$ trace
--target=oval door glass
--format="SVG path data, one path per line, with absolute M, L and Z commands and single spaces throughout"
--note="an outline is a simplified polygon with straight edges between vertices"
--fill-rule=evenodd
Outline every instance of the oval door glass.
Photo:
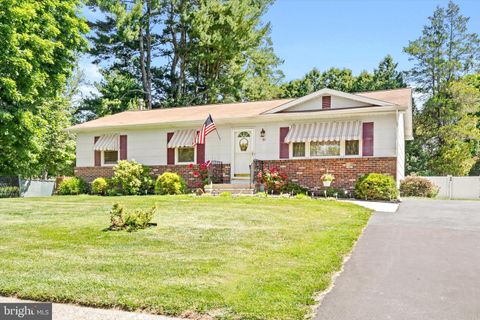
M 246 152 L 248 149 L 250 142 L 250 133 L 246 131 L 243 131 L 239 133 L 237 137 L 238 139 L 238 147 L 241 152 Z

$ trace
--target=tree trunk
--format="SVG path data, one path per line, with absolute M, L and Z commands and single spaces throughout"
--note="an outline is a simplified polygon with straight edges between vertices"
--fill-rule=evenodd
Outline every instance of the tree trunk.
M 151 102 L 151 86 L 149 86 L 149 82 L 146 64 L 145 61 L 146 60 L 145 56 L 147 53 L 147 64 L 148 62 L 148 52 L 145 51 L 144 36 L 144 18 L 151 19 L 147 16 L 143 16 L 140 22 L 139 31 L 139 41 L 140 63 L 141 73 L 142 79 L 142 83 L 144 94 L 143 93 L 144 99 L 144 105 L 147 110 L 152 109 Z M 148 40 L 147 45 L 148 47 Z M 149 30 L 148 33 L 149 35 Z
M 151 0 L 147 0 L 146 5 L 147 5 L 146 20 L 146 80 L 148 100 L 147 109 L 152 109 L 152 85 L 151 64 L 151 54 L 152 48 L 151 44 L 152 42 L 150 26 L 152 17 L 151 10 Z
M 143 88 L 144 104 L 145 109 L 150 109 L 149 106 L 150 106 L 148 90 L 148 85 L 146 72 L 145 63 L 145 53 L 144 44 L 143 33 L 143 29 L 144 28 L 140 27 L 139 38 L 139 43 L 140 61 L 140 65 L 142 81 Z

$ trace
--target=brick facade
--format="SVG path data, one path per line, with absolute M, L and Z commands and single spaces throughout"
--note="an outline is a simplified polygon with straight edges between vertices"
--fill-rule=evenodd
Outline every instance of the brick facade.
M 267 169 L 276 168 L 285 173 L 290 181 L 294 182 L 313 191 L 323 190 L 324 188 L 320 179 L 322 175 L 328 172 L 334 175 L 335 179 L 331 186 L 348 190 L 352 190 L 358 177 L 368 173 L 379 173 L 391 175 L 396 179 L 396 157 L 367 157 L 365 158 L 351 158 L 329 159 L 269 160 L 255 160 L 255 178 L 260 170 Z
M 323 190 L 324 188 L 320 179 L 323 174 L 328 172 L 334 175 L 335 179 L 331 186 L 333 187 L 352 190 L 358 177 L 368 173 L 378 173 L 387 174 L 396 178 L 396 157 L 365 157 L 361 158 L 319 159 L 308 159 L 294 160 L 290 159 L 280 160 L 254 160 L 255 177 L 260 170 L 270 168 L 276 168 L 285 173 L 290 181 L 294 182 L 313 191 Z M 194 165 L 193 169 L 186 165 L 160 165 L 158 166 L 149 166 L 153 177 L 156 177 L 165 172 L 175 172 L 181 175 L 185 180 L 189 188 L 196 188 L 200 179 L 193 177 L 193 172 L 198 166 Z M 96 177 L 103 177 L 107 178 L 113 176 L 113 167 L 75 167 L 75 175 L 82 178 L 91 183 Z M 230 183 L 230 164 L 226 164 L 217 162 L 213 162 L 210 166 L 209 173 L 213 183 Z
M 182 176 L 186 182 L 189 188 L 193 188 L 198 187 L 199 179 L 194 177 L 193 172 L 198 169 L 198 165 L 194 165 L 192 169 L 187 165 L 159 165 L 157 166 L 149 166 L 151 175 L 155 178 L 165 172 L 175 172 Z M 113 167 L 98 166 L 96 167 L 75 167 L 75 176 L 79 177 L 90 183 L 96 178 L 100 177 L 109 178 L 113 176 Z M 212 163 L 209 168 L 209 175 L 214 183 L 230 183 L 230 164 L 218 163 Z

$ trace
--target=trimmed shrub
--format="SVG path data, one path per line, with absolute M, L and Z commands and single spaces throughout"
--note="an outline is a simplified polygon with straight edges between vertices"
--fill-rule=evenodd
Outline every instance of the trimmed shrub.
M 401 196 L 412 197 L 427 197 L 432 198 L 436 196 L 439 192 L 439 188 L 429 180 L 423 177 L 415 176 L 409 176 L 400 182 L 400 192 Z
M 282 192 L 287 193 L 294 195 L 299 194 L 306 194 L 308 191 L 308 189 L 301 186 L 297 184 L 292 182 L 289 182 L 283 187 Z
M 121 230 L 134 231 L 139 229 L 143 229 L 151 225 L 151 220 L 153 219 L 156 209 L 155 207 L 145 210 L 139 209 L 132 211 L 126 211 L 122 206 L 117 203 L 115 203 L 110 211 L 110 215 L 111 223 L 109 230 Z
M 172 195 L 181 194 L 185 193 L 186 189 L 186 185 L 184 180 L 181 176 L 176 173 L 169 172 L 165 172 L 156 179 L 155 186 L 155 194 L 167 195 L 166 194 Z
M 355 188 L 355 194 L 356 198 L 360 199 L 369 200 L 388 200 L 390 201 L 398 198 L 398 192 L 396 186 L 395 180 L 390 176 L 385 175 L 376 173 L 371 173 L 358 178 Z
M 61 195 L 74 195 L 83 194 L 88 192 L 88 184 L 83 180 L 77 177 L 68 177 L 63 180 L 58 187 L 57 193 Z
M 116 188 L 118 193 L 126 195 L 139 195 L 151 192 L 153 181 L 149 174 L 149 168 L 133 160 L 133 161 L 122 160 L 118 162 L 118 164 L 113 167 L 114 174 L 111 180 L 114 188 Z
M 100 178 L 96 178 L 92 183 L 91 188 L 93 194 L 101 195 L 105 195 L 107 191 L 108 187 L 108 183 L 106 179 L 102 177 L 98 177 Z

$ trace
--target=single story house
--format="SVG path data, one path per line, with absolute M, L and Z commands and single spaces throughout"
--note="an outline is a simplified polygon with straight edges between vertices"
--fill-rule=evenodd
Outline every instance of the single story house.
M 138 111 L 127 111 L 80 124 L 67 129 L 76 134 L 76 175 L 90 181 L 97 177 L 108 177 L 113 174 L 112 167 L 121 159 L 135 160 L 150 167 L 153 175 L 158 175 L 166 171 L 174 171 L 184 176 L 190 186 L 194 184 L 191 165 L 212 161 L 211 170 L 215 182 L 230 183 L 242 182 L 255 176 L 255 171 L 275 167 L 286 173 L 289 180 L 314 190 L 322 189 L 320 177 L 325 173 L 332 173 L 336 178 L 332 186 L 351 190 L 359 176 L 373 172 L 392 175 L 399 182 L 404 176 L 405 140 L 412 140 L 412 92 L 410 88 L 357 93 L 353 94 L 329 89 L 323 89 L 300 98 L 252 102 L 219 104 Z M 215 122 L 218 134 L 213 132 L 208 135 L 204 144 L 192 146 L 195 134 L 210 114 Z

